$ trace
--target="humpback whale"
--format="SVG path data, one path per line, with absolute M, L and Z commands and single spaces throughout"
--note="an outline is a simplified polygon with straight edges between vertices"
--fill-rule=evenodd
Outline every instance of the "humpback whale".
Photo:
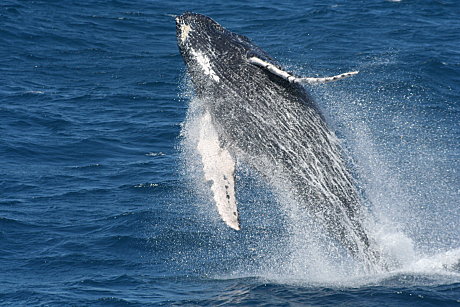
M 267 53 L 251 42 L 249 38 L 229 31 L 209 17 L 199 14 L 188 12 L 176 17 L 176 31 L 178 47 L 184 60 L 196 95 L 206 103 L 200 122 L 202 126 L 197 147 L 203 163 L 205 179 L 211 183 L 211 189 L 219 214 L 227 225 L 236 230 L 240 229 L 235 190 L 235 165 L 237 160 L 242 159 L 266 178 L 276 178 L 290 184 L 292 196 L 314 218 L 321 222 L 330 237 L 343 245 L 350 254 L 366 262 L 376 263 L 378 256 L 362 222 L 365 211 L 362 206 L 351 175 L 347 169 L 338 139 L 328 127 L 318 107 L 302 84 L 324 83 L 338 80 L 354 75 L 356 71 L 325 78 L 300 77 L 286 71 Z

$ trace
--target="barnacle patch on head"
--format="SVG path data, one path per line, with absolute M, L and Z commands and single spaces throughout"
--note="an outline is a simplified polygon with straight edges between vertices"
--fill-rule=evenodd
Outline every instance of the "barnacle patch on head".
M 180 38 L 182 43 L 184 43 L 187 38 L 189 33 L 191 30 L 191 29 L 190 25 L 185 24 L 181 24 L 181 33 Z

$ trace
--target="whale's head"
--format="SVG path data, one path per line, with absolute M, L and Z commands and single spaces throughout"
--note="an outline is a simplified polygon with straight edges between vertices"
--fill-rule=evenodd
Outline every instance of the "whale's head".
M 200 14 L 192 13 L 185 13 L 176 18 L 176 24 L 177 40 L 179 48 L 196 89 L 203 87 L 209 88 L 222 82 L 226 78 L 229 72 L 240 73 L 248 63 L 248 59 L 255 51 L 257 47 L 251 43 L 247 37 L 236 34 L 226 29 L 209 17 Z

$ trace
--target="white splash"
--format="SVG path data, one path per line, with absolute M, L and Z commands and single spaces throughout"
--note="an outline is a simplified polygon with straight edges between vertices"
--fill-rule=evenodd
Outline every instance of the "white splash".
M 415 261 L 404 268 L 406 271 L 420 273 L 434 273 L 447 274 L 445 273 L 455 274 L 459 276 L 458 270 L 460 269 L 460 248 L 438 253 L 434 255 L 421 257 Z
M 195 58 L 197 62 L 202 69 L 205 74 L 211 77 L 214 81 L 219 82 L 220 82 L 220 78 L 219 77 L 214 71 L 211 66 L 209 58 L 205 55 L 200 52 L 195 50 L 192 47 L 190 50 L 191 53 Z

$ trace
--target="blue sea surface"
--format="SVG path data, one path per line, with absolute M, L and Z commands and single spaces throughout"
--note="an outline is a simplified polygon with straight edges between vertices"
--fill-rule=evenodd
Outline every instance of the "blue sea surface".
M 0 304 L 6 306 L 168 306 L 172 305 L 225 306 L 243 305 L 266 306 L 455 306 L 460 305 L 460 3 L 455 0 L 417 1 L 295 1 L 167 1 L 145 0 L 47 1 L 3 0 L 0 4 Z M 293 222 L 267 186 L 250 170 L 238 169 L 237 184 L 242 230 L 236 233 L 221 222 L 198 166 L 186 162 L 194 159 L 194 153 L 187 150 L 188 107 L 193 98 L 185 77 L 185 66 L 177 48 L 174 16 L 189 11 L 206 14 L 236 33 L 245 35 L 297 75 L 326 76 L 359 69 L 359 75 L 337 83 L 308 88 L 353 163 L 353 172 L 371 211 L 383 222 L 375 230 L 388 250 L 403 263 L 397 269 L 379 274 L 356 274 L 344 263 L 321 263 L 311 251 L 291 237 L 288 229 Z

